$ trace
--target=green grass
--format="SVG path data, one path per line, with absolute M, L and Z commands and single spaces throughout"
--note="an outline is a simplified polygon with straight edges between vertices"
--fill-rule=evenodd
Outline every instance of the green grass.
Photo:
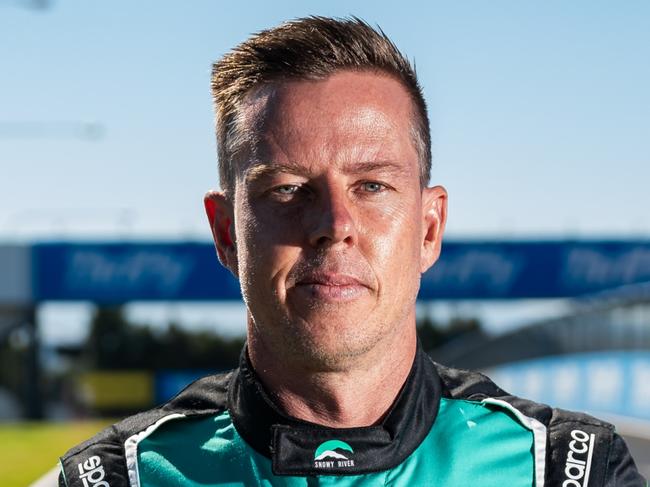
M 0 423 L 0 476 L 2 487 L 25 487 L 46 473 L 57 464 L 59 456 L 71 447 L 86 439 L 114 421 L 108 420 L 61 423 L 37 422 Z

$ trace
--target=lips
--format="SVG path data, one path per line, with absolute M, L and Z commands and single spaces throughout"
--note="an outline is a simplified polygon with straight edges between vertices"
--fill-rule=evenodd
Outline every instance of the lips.
M 360 286 L 367 287 L 362 281 L 362 280 L 353 276 L 343 274 L 331 273 L 317 273 L 302 277 L 295 285 L 311 285 L 334 286 Z
M 297 296 L 306 300 L 311 303 L 318 302 L 323 302 L 340 303 L 352 301 L 368 295 L 370 288 L 364 281 L 356 276 L 343 273 L 333 272 L 311 272 L 301 276 L 294 286 Z

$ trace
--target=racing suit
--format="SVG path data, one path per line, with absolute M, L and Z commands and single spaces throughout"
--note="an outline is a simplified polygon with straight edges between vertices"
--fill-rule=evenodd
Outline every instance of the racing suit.
M 61 458 L 60 486 L 76 487 L 161 486 L 368 486 L 421 486 L 542 487 L 646 487 L 623 441 L 611 425 L 587 415 L 560 410 L 509 395 L 480 373 L 451 369 L 435 363 L 419 348 L 409 375 L 390 411 L 380 425 L 341 429 L 325 427 L 285 416 L 266 394 L 244 351 L 238 368 L 228 373 L 206 377 L 193 383 L 164 405 L 121 421 L 74 448 Z

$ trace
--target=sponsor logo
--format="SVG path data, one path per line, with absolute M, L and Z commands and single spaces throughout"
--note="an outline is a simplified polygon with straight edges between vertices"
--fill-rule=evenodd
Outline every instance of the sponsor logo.
M 595 440 L 595 435 L 586 433 L 580 430 L 575 429 L 571 431 L 571 440 L 569 443 L 569 449 L 566 459 L 564 473 L 566 478 L 561 487 L 587 487 L 588 485 Z
M 329 440 L 320 444 L 317 448 L 314 454 L 314 468 L 338 468 L 355 467 L 354 459 L 349 458 L 349 455 L 354 453 L 352 447 L 346 442 L 339 440 Z
M 110 485 L 105 479 L 105 473 L 104 468 L 101 464 L 101 460 L 99 456 L 92 456 L 85 461 L 78 464 L 79 475 L 84 487 L 110 487 Z
M 166 297 L 174 297 L 186 283 L 189 276 L 196 264 L 190 256 L 181 253 L 155 249 L 131 250 L 120 254 L 107 251 L 82 248 L 71 252 L 68 258 L 68 267 L 64 282 L 68 291 L 86 293 L 113 293 L 117 289 L 125 293 L 153 293 L 157 296 Z

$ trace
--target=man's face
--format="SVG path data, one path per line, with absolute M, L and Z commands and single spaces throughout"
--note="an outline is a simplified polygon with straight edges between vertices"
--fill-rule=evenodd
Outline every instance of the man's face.
M 445 192 L 442 188 L 421 189 L 418 156 L 411 137 L 412 103 L 404 87 L 391 77 L 365 72 L 341 72 L 319 81 L 288 81 L 266 87 L 248 96 L 240 121 L 254 130 L 254 140 L 238 171 L 232 215 L 234 219 L 233 255 L 230 267 L 238 274 L 249 313 L 249 339 L 317 366 L 336 367 L 414 325 L 414 305 L 421 275 L 437 258 L 444 221 Z

